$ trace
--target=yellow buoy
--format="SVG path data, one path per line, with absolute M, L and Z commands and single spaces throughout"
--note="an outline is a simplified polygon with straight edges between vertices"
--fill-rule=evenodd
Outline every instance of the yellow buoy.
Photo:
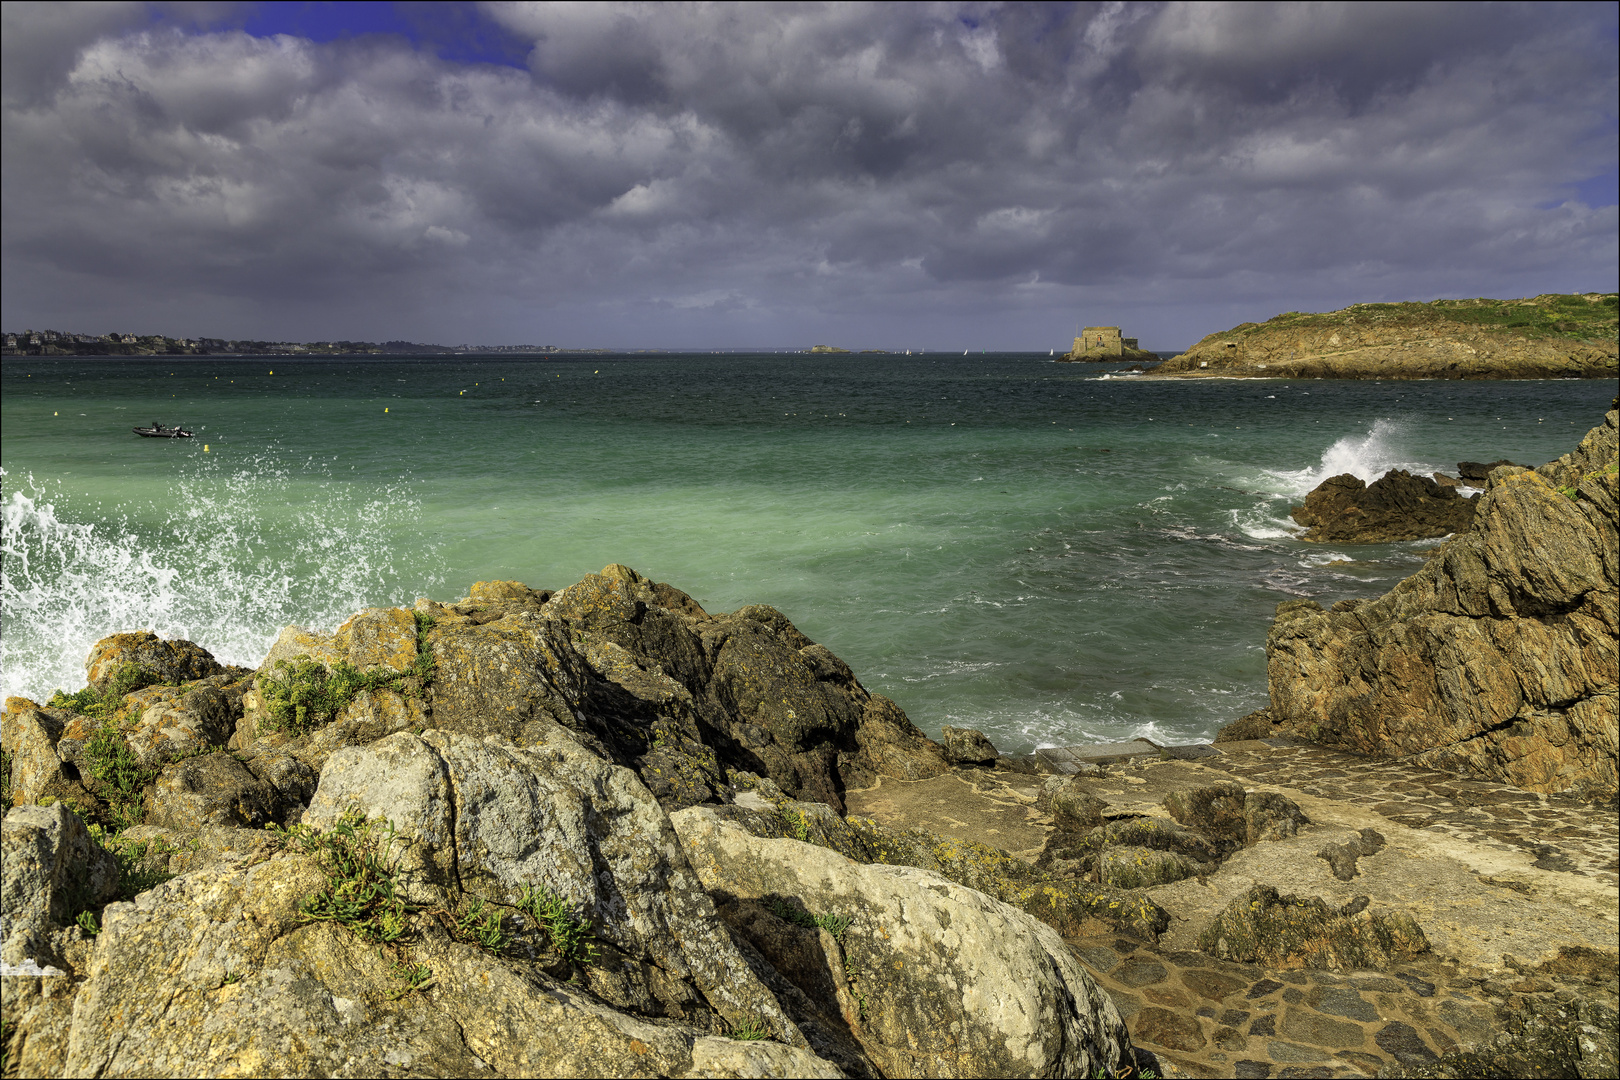
M 387 413 L 389 412 L 389 410 L 386 406 L 384 412 Z
M 269 374 L 272 375 L 274 374 L 273 370 L 271 370 L 270 369 Z
M 205 453 L 210 451 L 209 450 L 209 445 L 205 443 L 203 448 Z
M 53 416 L 59 416 L 59 412 L 53 412 Z

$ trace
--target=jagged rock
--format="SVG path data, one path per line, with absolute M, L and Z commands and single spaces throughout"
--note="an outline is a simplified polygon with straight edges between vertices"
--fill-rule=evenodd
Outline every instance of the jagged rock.
M 1125 846 L 1109 846 L 1098 852 L 1096 865 L 1100 880 L 1110 886 L 1123 889 L 1143 889 L 1171 883 L 1195 876 L 1205 868 L 1180 853 L 1147 847 Z
M 1231 782 L 1221 782 L 1208 786 L 1167 795 L 1162 802 L 1170 814 L 1181 825 L 1201 830 L 1208 835 L 1232 845 L 1242 845 L 1247 837 L 1246 801 L 1248 796 L 1241 785 Z
M 1309 824 L 1309 820 L 1296 803 L 1281 794 L 1273 792 L 1251 792 L 1246 795 L 1244 804 L 1245 844 L 1252 845 L 1259 842 L 1281 840 L 1296 835 L 1300 826 Z
M 919 780 L 942 774 L 950 768 L 941 747 L 924 736 L 889 698 L 874 694 L 867 701 L 854 737 L 859 750 L 852 763 L 864 772 L 904 780 Z
M 142 676 L 146 684 L 158 682 L 173 683 L 189 682 L 220 674 L 226 670 L 207 650 L 191 642 L 179 639 L 165 640 L 148 631 L 112 635 L 97 642 L 85 663 L 88 684 L 98 691 L 105 691 L 113 679 L 126 664 L 134 664 L 142 669 Z
M 953 764 L 982 765 L 993 764 L 999 756 L 993 745 L 983 733 L 975 729 L 960 729 L 945 725 L 942 731 L 942 741 L 947 761 Z
M 152 764 L 201 749 L 224 746 L 230 739 L 242 713 L 242 700 L 247 682 L 230 670 L 206 678 L 190 687 L 154 686 L 126 695 L 123 710 L 134 717 L 133 723 L 123 729 L 126 743 L 141 763 Z
M 1490 472 L 1499 467 L 1506 466 L 1517 468 L 1525 468 L 1506 459 L 1500 459 L 1491 463 L 1485 463 L 1466 461 L 1457 463 L 1459 478 L 1478 488 L 1483 486 Z
M 792 899 L 814 914 L 846 916 L 852 920 L 837 944 L 856 1002 L 860 1039 L 873 1059 L 890 1074 L 1062 1076 L 1114 1071 L 1130 1060 L 1128 1036 L 1115 1008 L 1049 927 L 985 895 L 916 868 L 857 864 L 826 848 L 787 839 L 763 839 L 707 807 L 693 807 L 670 817 L 704 886 L 719 895 L 740 900 Z
M 187 831 L 197 831 L 207 827 L 260 828 L 279 816 L 280 798 L 276 789 L 256 776 L 234 758 L 224 752 L 187 758 L 166 767 L 156 781 L 145 822 L 159 827 Z
M 1306 495 L 1304 505 L 1290 511 L 1294 521 L 1308 529 L 1301 539 L 1312 542 L 1377 543 L 1441 537 L 1465 531 L 1472 523 L 1479 496 L 1463 499 L 1453 487 L 1401 470 L 1392 470 L 1370 485 L 1348 473 L 1327 479 Z
M 1399 911 L 1384 915 L 1342 915 L 1318 897 L 1281 896 L 1270 885 L 1256 885 L 1234 902 L 1200 934 L 1199 947 L 1211 955 L 1224 959 L 1258 963 L 1274 969 L 1387 969 L 1428 950 L 1428 941 L 1411 915 Z
M 351 808 L 392 821 L 407 844 L 398 874 L 411 901 L 442 905 L 458 888 L 502 904 L 517 904 L 524 886 L 548 886 L 593 917 L 597 934 L 637 967 L 656 967 L 665 980 L 692 984 L 712 1009 L 733 1026 L 756 1020 L 798 1046 L 805 1040 L 739 954 L 718 923 L 711 901 L 691 876 L 664 811 L 632 771 L 610 764 L 581 747 L 558 725 L 549 726 L 544 744 L 521 748 L 500 736 L 473 737 L 436 731 L 395 734 L 363 748 L 343 748 L 330 757 L 303 823 L 329 829 Z M 656 999 L 663 984 L 646 973 L 648 997 Z
M 40 968 L 54 958 L 49 941 L 53 928 L 71 923 L 79 911 L 98 906 L 116 895 L 119 879 L 117 859 L 94 842 L 80 817 L 59 803 L 46 806 L 18 806 L 11 809 L 0 824 L 0 916 L 4 937 L 0 944 L 0 962 L 17 966 L 32 958 Z
M 1620 703 L 1616 699 L 1617 606 L 1620 602 L 1620 531 L 1617 527 L 1616 413 L 1612 410 L 1573 455 L 1535 471 L 1495 469 L 1470 531 L 1447 543 L 1420 571 L 1377 600 L 1329 613 L 1308 599 L 1280 604 L 1267 643 L 1272 718 L 1279 734 L 1300 736 L 1370 756 L 1406 758 L 1430 767 L 1494 777 L 1536 792 L 1569 792 L 1589 799 L 1614 799 Z
M 1042 794 L 1046 796 L 1047 806 L 1058 829 L 1064 831 L 1085 831 L 1103 824 L 1102 813 L 1107 804 L 1086 790 L 1073 777 L 1061 777 L 1056 784 L 1049 787 L 1043 786 Z
M 308 858 L 283 856 L 256 865 L 184 875 L 144 893 L 136 903 L 110 905 L 84 987 L 79 995 L 62 1075 L 215 1073 L 237 1070 L 262 1075 L 376 1074 L 395 1069 L 424 1074 L 474 1076 L 490 1072 L 523 1075 L 838 1075 L 831 1065 L 800 1048 L 771 1042 L 740 1044 L 677 1024 L 655 1024 L 610 1008 L 586 991 L 430 932 L 412 946 L 412 957 L 432 970 L 432 980 L 422 991 L 401 995 L 387 955 L 331 922 L 306 923 L 299 914 L 302 897 L 322 887 L 325 877 Z
M 52 710 L 45 710 L 26 698 L 14 697 L 7 699 L 0 739 L 12 758 L 10 788 L 13 805 L 21 806 L 52 800 L 73 800 L 88 803 L 92 799 L 84 785 L 77 765 L 60 757 L 57 748 L 66 723 Z

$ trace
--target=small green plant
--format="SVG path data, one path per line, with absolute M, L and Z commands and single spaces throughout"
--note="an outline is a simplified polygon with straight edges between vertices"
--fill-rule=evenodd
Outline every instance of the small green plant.
M 57 689 L 47 703 L 48 707 L 68 710 L 97 719 L 109 719 L 115 715 L 125 696 L 138 690 L 163 683 L 163 679 L 151 670 L 133 662 L 126 662 L 117 669 L 102 691 L 88 686 L 72 695 Z
M 227 971 L 223 979 L 224 984 L 228 985 L 237 983 L 242 979 L 242 972 L 237 972 Z
M 812 915 L 801 907 L 791 905 L 779 898 L 774 898 L 769 905 L 769 909 L 780 918 L 807 929 L 824 929 L 829 931 L 837 940 L 841 940 L 844 933 L 852 923 L 852 917 L 834 914 Z
M 113 720 L 108 719 L 85 744 L 84 751 L 92 774 L 103 786 L 100 793 L 107 801 L 110 819 L 115 834 L 140 823 L 142 816 L 143 789 L 157 778 L 160 770 L 142 765 L 129 748 L 122 732 Z
M 365 939 L 391 945 L 407 935 L 407 916 L 411 908 L 399 893 L 396 875 L 397 867 L 388 860 L 397 834 L 392 822 L 366 819 L 362 812 L 352 809 L 344 813 L 332 829 L 322 833 L 301 824 L 285 829 L 271 823 L 268 827 L 284 845 L 315 856 L 328 877 L 327 887 L 305 898 L 300 910 L 304 921 L 334 921 Z
M 860 979 L 861 973 L 854 961 L 846 957 L 844 963 L 845 974 L 848 987 L 857 1004 L 860 1019 L 864 1022 L 867 1018 L 868 1011 L 866 998 L 860 986 Z
M 390 958 L 389 977 L 404 984 L 397 990 L 388 994 L 389 1000 L 398 1000 L 413 991 L 421 989 L 429 983 L 433 976 L 430 968 L 425 964 L 414 962 L 407 956 Z M 379 957 L 384 955 L 379 949 Z
M 737 1041 L 758 1041 L 770 1039 L 771 1032 L 762 1020 L 753 1019 L 731 1027 L 729 1033 L 730 1038 Z
M 519 909 L 527 913 L 548 936 L 554 949 L 567 960 L 578 963 L 592 963 L 598 953 L 590 923 L 577 915 L 572 905 L 557 892 L 545 886 L 534 888 L 524 885 L 518 904 Z
M 11 789 L 12 785 L 11 777 L 13 768 L 13 754 L 0 746 L 0 815 L 10 809 L 12 801 Z
M 96 936 L 100 931 L 96 916 L 93 911 L 87 910 L 80 913 L 76 921 L 77 925 L 89 936 Z
M 415 690 L 405 685 L 404 679 L 415 677 L 420 687 L 430 686 L 436 671 L 436 664 L 425 642 L 425 634 L 435 623 L 431 615 L 416 611 L 418 654 L 411 668 L 403 672 L 381 667 L 364 672 L 344 661 L 336 661 L 329 667 L 306 656 L 277 661 L 270 674 L 260 677 L 259 688 L 269 716 L 260 726 L 267 731 L 286 731 L 296 735 L 304 734 L 332 720 L 361 693 L 382 690 L 415 694 Z
M 808 821 L 802 812 L 784 807 L 779 809 L 779 813 L 793 837 L 801 841 L 809 842 L 809 832 Z
M 815 925 L 819 928 L 827 930 L 835 939 L 841 941 L 844 933 L 848 928 L 852 921 L 851 917 L 833 914 L 814 916 Z
M 507 943 L 504 925 L 504 914 L 497 909 L 485 912 L 485 901 L 475 898 L 463 913 L 454 920 L 454 935 L 459 939 L 479 946 L 489 952 L 499 955 Z

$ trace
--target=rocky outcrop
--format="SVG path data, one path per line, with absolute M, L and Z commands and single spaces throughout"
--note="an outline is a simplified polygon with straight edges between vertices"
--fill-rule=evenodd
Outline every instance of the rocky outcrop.
M 1194 347 L 1156 367 L 1155 376 L 1392 379 L 1482 379 L 1615 378 L 1620 369 L 1620 348 L 1616 341 L 1616 298 L 1614 294 L 1545 295 L 1525 300 L 1463 300 L 1428 303 L 1360 304 L 1330 313 L 1285 313 L 1262 323 L 1248 323 L 1204 337 Z
M 1573 453 L 1533 471 L 1504 465 L 1491 472 L 1471 530 L 1444 545 L 1420 571 L 1377 600 L 1340 602 L 1327 611 L 1308 599 L 1281 604 L 1267 642 L 1271 702 L 1262 724 L 1246 717 L 1247 731 L 1300 736 L 1360 753 L 1510 781 L 1534 792 L 1570 792 L 1591 800 L 1616 798 L 1617 697 L 1617 611 L 1620 547 L 1617 536 L 1616 412 L 1611 411 Z
M 984 894 L 909 866 L 862 865 L 830 850 L 789 839 L 763 839 L 703 806 L 673 814 L 674 825 L 697 873 L 712 894 L 733 901 L 774 902 L 822 919 L 822 980 L 834 990 L 870 1057 L 889 1075 L 1059 1077 L 1107 1074 L 1129 1059 L 1129 1040 L 1117 1013 L 1052 929 Z
M 1454 486 L 1443 485 L 1428 477 L 1414 476 L 1404 470 L 1392 470 L 1369 485 L 1350 473 L 1331 477 L 1307 494 L 1303 505 L 1290 510 L 1293 520 L 1308 529 L 1300 539 L 1310 542 L 1376 543 L 1435 538 L 1466 531 L 1473 521 L 1479 495 L 1462 499 Z
M 917 780 L 946 772 L 946 754 L 886 699 L 867 692 L 844 663 L 767 606 L 712 617 L 679 591 L 615 566 L 555 595 L 510 582 L 480 582 L 458 603 L 363 611 L 330 635 L 290 626 L 256 672 L 207 669 L 199 646 L 140 635 L 98 646 L 104 684 L 42 705 L 14 697 L 1 722 L 15 806 L 3 821 L 7 1057 L 23 1075 L 321 1074 L 838 1076 L 1116 1073 L 1135 1059 L 1117 1013 L 1048 926 L 1091 910 L 1152 935 L 1168 921 L 1151 903 L 1038 872 L 1007 852 L 841 816 L 846 786 L 882 777 Z M 968 731 L 960 754 L 983 759 L 989 742 Z
M 1227 959 L 1262 963 L 1274 970 L 1305 968 L 1363 969 L 1384 970 L 1428 950 L 1429 944 L 1418 924 L 1407 914 L 1371 915 L 1350 905 L 1334 911 L 1319 897 L 1280 896 L 1272 886 L 1258 885 L 1228 907 L 1199 937 L 1200 947 L 1212 955 Z

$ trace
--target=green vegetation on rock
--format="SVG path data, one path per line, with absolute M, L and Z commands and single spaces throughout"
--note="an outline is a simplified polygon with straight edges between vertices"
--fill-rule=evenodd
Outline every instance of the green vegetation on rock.
M 426 635 L 437 623 L 432 614 L 414 612 L 417 629 L 417 658 L 406 672 L 380 667 L 363 672 L 342 659 L 328 666 L 306 656 L 277 661 L 270 674 L 260 676 L 259 685 L 269 716 L 260 726 L 265 730 L 304 734 L 331 721 L 361 693 L 382 690 L 414 695 L 432 683 L 436 669 L 431 650 L 426 647 Z M 416 687 L 409 686 L 405 680 L 415 678 Z
M 557 953 L 565 959 L 580 964 L 590 963 L 596 959 L 597 951 L 594 934 L 589 922 L 578 915 L 570 902 L 551 888 L 523 886 L 518 906 L 546 933 Z
M 1380 324 L 1395 327 L 1450 322 L 1533 337 L 1559 337 L 1571 340 L 1613 340 L 1620 329 L 1620 294 L 1544 294 L 1534 298 L 1510 300 L 1478 299 L 1436 300 L 1432 302 L 1366 303 L 1327 313 L 1286 312 L 1261 323 L 1245 323 L 1220 336 L 1235 334 L 1252 335 L 1268 328 L 1338 327 L 1360 323 Z

